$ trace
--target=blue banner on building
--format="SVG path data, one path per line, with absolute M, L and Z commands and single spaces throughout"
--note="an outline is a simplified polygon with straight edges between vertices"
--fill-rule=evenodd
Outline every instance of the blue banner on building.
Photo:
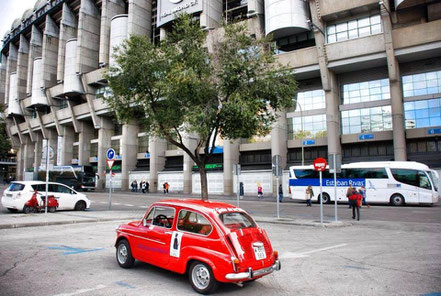
M 337 187 L 349 187 L 349 185 L 352 185 L 352 187 L 358 187 L 365 186 L 366 181 L 364 180 L 366 179 L 337 179 Z M 309 186 L 307 185 L 316 186 L 320 186 L 320 180 L 318 179 L 290 179 L 289 182 L 289 186 Z M 323 183 L 321 185 L 327 187 L 334 186 L 334 179 L 322 179 Z

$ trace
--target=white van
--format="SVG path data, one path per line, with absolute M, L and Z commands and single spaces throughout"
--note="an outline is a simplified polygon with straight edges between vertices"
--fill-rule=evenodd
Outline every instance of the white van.
M 15 181 L 9 185 L 9 186 L 3 193 L 1 201 L 2 206 L 12 212 L 23 211 L 24 206 L 27 201 L 30 200 L 35 190 L 44 196 L 46 192 L 46 183 L 41 181 Z M 59 205 L 58 210 L 84 210 L 90 208 L 91 202 L 85 195 L 76 191 L 61 183 L 49 182 L 48 189 L 48 195 L 54 195 L 58 200 Z

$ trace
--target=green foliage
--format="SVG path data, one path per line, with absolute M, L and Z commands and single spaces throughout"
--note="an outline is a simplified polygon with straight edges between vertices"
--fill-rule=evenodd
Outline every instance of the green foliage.
M 241 138 L 250 138 L 255 135 L 264 136 L 270 131 L 272 123 L 277 119 L 277 111 L 290 107 L 298 85 L 289 69 L 277 63 L 270 49 L 270 39 L 257 39 L 248 33 L 245 25 L 231 24 L 223 26 L 224 34 L 214 40 L 213 50 L 209 52 L 206 47 L 207 32 L 201 29 L 199 23 L 188 15 L 183 14 L 174 23 L 171 33 L 158 45 L 152 44 L 149 37 L 132 35 L 119 49 L 116 56 L 116 66 L 109 69 L 105 76 L 114 95 L 104 99 L 116 113 L 119 121 L 126 122 L 136 118 L 141 121 L 150 135 L 164 138 L 189 154 L 199 167 L 204 168 L 211 154 L 209 147 L 214 145 L 217 136 L 230 139 Z M 184 144 L 184 135 L 197 134 L 199 139 L 196 150 L 190 151 Z M 199 148 L 204 148 L 204 154 L 199 154 Z
M 9 149 L 11 148 L 11 143 L 9 138 L 6 132 L 6 124 L 3 118 L 0 115 L 0 159 L 3 158 L 7 158 Z M 0 113 L 2 113 L 5 109 L 3 104 L 0 104 Z

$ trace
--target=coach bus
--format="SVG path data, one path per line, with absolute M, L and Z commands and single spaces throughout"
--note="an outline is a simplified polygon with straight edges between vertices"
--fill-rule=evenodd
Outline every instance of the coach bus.
M 438 173 L 424 164 L 416 162 L 396 161 L 388 162 L 360 162 L 341 165 L 341 172 L 337 174 L 337 202 L 348 202 L 346 195 L 349 185 L 358 189 L 363 185 L 366 189 L 366 199 L 368 203 L 382 203 L 400 206 L 405 204 L 424 205 L 432 205 L 438 202 L 440 195 L 440 186 Z M 289 183 L 291 194 L 291 199 L 298 200 L 305 200 L 305 192 L 308 185 L 313 187 L 314 194 L 313 201 L 319 201 L 320 196 L 319 183 L 319 172 L 313 170 L 313 165 L 308 166 L 292 166 L 289 170 L 290 176 Z M 334 190 L 334 176 L 328 169 L 323 172 L 322 177 L 323 203 L 329 203 L 335 201 Z
M 49 170 L 49 181 L 62 183 L 77 190 L 81 190 L 86 191 L 90 189 L 95 189 L 95 173 L 92 166 L 71 165 L 73 166 L 55 166 Z M 38 174 L 38 180 L 45 181 L 46 179 L 46 171 L 43 167 L 39 167 Z

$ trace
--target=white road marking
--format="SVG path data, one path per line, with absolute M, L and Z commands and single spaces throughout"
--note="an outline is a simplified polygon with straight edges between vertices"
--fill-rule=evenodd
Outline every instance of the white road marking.
M 281 254 L 280 258 L 283 259 L 296 258 L 300 258 L 309 257 L 309 254 L 311 254 L 328 250 L 346 246 L 348 244 L 341 244 L 333 246 L 317 249 L 299 253 L 292 252 L 288 252 Z
M 148 208 L 148 206 L 138 206 L 141 208 Z
M 75 292 L 69 293 L 65 293 L 54 295 L 55 296 L 70 296 L 77 295 L 94 291 L 102 289 L 106 287 L 105 285 L 99 285 L 94 288 L 86 289 L 82 289 L 78 290 Z
M 134 205 L 128 204 L 124 204 L 124 206 L 130 207 L 134 207 Z

